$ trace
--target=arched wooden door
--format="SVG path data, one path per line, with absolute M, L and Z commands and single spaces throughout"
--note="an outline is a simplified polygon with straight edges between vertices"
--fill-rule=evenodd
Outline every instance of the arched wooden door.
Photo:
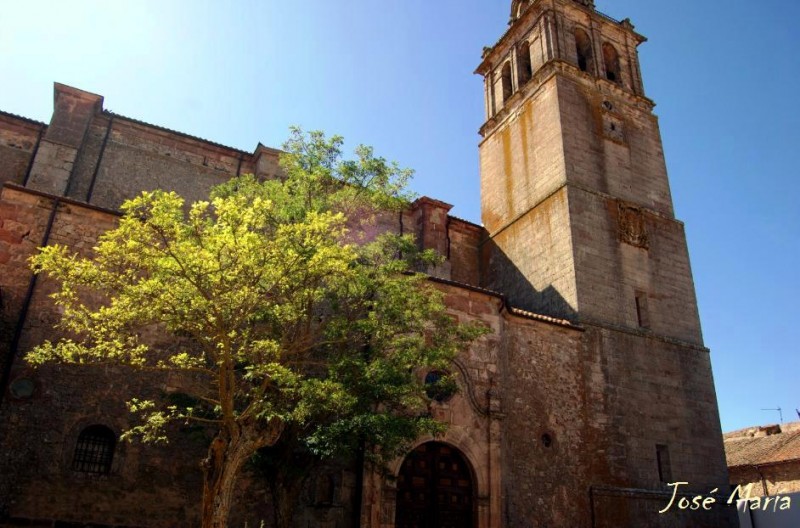
M 396 528 L 472 528 L 474 524 L 474 489 L 471 471 L 465 458 L 456 448 L 439 442 L 429 442 L 419 446 L 407 456 L 402 465 L 398 479 L 397 487 Z

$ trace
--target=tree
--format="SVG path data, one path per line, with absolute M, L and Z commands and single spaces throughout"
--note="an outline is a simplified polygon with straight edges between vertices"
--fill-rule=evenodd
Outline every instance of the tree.
M 251 176 L 238 177 L 214 189 L 209 200 L 187 205 L 175 192 L 151 191 L 125 203 L 119 226 L 103 235 L 90 258 L 72 255 L 66 247 L 48 246 L 32 259 L 34 270 L 57 279 L 61 289 L 52 296 L 61 309 L 64 338 L 38 346 L 26 357 L 33 365 L 46 362 L 123 364 L 132 368 L 182 373 L 186 378 L 184 398 L 162 401 L 134 399 L 127 404 L 139 420 L 126 434 L 150 442 L 167 441 L 165 426 L 173 420 L 204 425 L 214 433 L 204 466 L 203 527 L 226 527 L 235 480 L 246 462 L 261 448 L 274 445 L 283 437 L 320 458 L 352 449 L 354 440 L 368 443 L 376 462 L 395 456 L 413 438 L 424 432 L 440 432 L 443 426 L 429 417 L 419 369 L 446 367 L 455 354 L 484 331 L 479 326 L 460 324 L 446 313 L 441 295 L 417 269 L 435 263 L 436 255 L 418 251 L 411 237 L 387 233 L 375 235 L 375 220 L 408 204 L 404 188 L 410 173 L 373 155 L 371 148 L 358 147 L 355 160 L 343 160 L 341 138 L 293 130 L 282 157 L 283 177 L 262 182 Z M 292 505 L 278 504 L 280 522 L 285 525 Z

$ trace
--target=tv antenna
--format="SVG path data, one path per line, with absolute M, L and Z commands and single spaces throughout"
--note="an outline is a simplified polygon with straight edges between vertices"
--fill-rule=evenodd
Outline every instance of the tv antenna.
M 780 423 L 783 423 L 783 419 L 781 406 L 776 408 L 763 408 L 760 410 L 765 411 L 776 411 L 779 413 L 780 419 Z

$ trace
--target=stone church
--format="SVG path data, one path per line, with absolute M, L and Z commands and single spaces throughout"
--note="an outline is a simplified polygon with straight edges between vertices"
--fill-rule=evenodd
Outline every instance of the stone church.
M 476 72 L 485 78 L 485 120 L 479 132 L 482 226 L 448 215 L 451 205 L 423 196 L 385 229 L 413 231 L 422 247 L 435 249 L 448 258 L 431 280 L 444 291 L 450 311 L 461 320 L 483 320 L 493 332 L 462 353 L 452 367 L 462 389 L 452 397 L 432 402 L 433 414 L 450 425 L 444 437 L 422 439 L 384 475 L 344 464 L 309 481 L 296 526 L 388 528 L 433 527 L 483 528 L 714 527 L 735 525 L 735 510 L 720 503 L 708 511 L 662 511 L 673 493 L 666 483 L 682 480 L 693 493 L 725 495 L 729 487 L 708 348 L 704 348 L 683 224 L 675 218 L 654 104 L 644 92 L 636 47 L 645 41 L 629 20 L 618 21 L 597 11 L 592 0 L 513 0 L 509 28 L 492 47 L 485 48 Z M 32 371 L 21 358 L 27 350 L 54 334 L 58 315 L 47 297 L 55 285 L 30 273 L 26 259 L 44 244 L 65 244 L 79 252 L 90 252 L 100 233 L 116 225 L 120 203 L 146 189 L 174 189 L 190 201 L 204 197 L 210 187 L 243 172 L 269 178 L 279 174 L 278 151 L 260 144 L 249 153 L 104 110 L 101 96 L 56 83 L 52 119 L 46 124 L 0 111 L 0 301 L 2 305 L 0 380 L 0 526 L 189 528 L 198 524 L 202 475 L 198 461 L 206 455 L 203 438 L 184 431 L 167 447 L 122 443 L 118 435 L 132 424 L 123 402 L 132 394 L 167 395 L 175 383 L 168 377 L 131 372 L 121 368 L 51 366 Z M 269 499 L 257 477 L 244 477 L 231 526 L 269 526 Z

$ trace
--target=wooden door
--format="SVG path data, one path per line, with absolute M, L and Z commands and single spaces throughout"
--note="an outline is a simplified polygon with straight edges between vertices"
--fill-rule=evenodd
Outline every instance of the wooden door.
M 451 446 L 436 442 L 431 442 L 421 445 L 409 454 L 403 463 L 398 479 L 396 521 L 395 528 L 472 528 L 474 524 L 474 508 L 472 476 L 466 461 L 459 451 Z

